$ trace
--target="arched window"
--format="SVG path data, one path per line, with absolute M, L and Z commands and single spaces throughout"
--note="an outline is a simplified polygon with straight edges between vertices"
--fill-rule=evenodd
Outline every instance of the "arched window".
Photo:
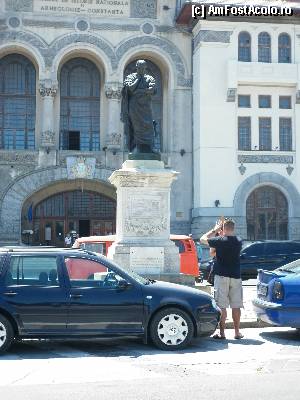
M 249 33 L 247 32 L 242 32 L 239 34 L 238 41 L 238 60 L 241 61 L 246 62 L 250 62 L 251 60 L 251 37 Z
M 76 58 L 67 62 L 62 68 L 60 76 L 60 148 L 66 150 L 98 151 L 100 148 L 100 75 L 98 69 L 91 61 L 81 58 Z
M 278 62 L 281 63 L 291 63 L 291 41 L 290 36 L 286 33 L 281 33 L 278 38 Z
M 258 62 L 270 63 L 271 61 L 271 39 L 270 35 L 266 32 L 261 32 L 258 36 Z
M 76 190 L 57 193 L 39 202 L 33 209 L 33 221 L 32 219 L 34 234 L 33 239 L 34 243 L 46 243 L 48 240 L 52 245 L 64 246 L 64 238 L 66 234 L 72 231 L 76 231 L 80 236 L 101 235 L 111 234 L 115 232 L 116 222 L 116 201 L 100 193 L 89 191 Z M 23 209 L 23 213 L 29 212 Z
M 162 78 L 160 69 L 154 63 L 149 60 L 145 59 L 147 63 L 147 67 L 148 69 L 147 73 L 154 77 L 156 82 L 156 86 L 157 90 L 155 95 L 152 98 L 152 106 L 153 118 L 156 123 L 156 133 L 154 141 L 154 149 L 157 151 L 162 151 L 162 137 L 163 115 L 163 95 Z M 124 73 L 124 77 L 136 71 L 135 65 L 138 58 L 126 66 Z
M 288 237 L 288 204 L 286 198 L 280 190 L 270 186 L 263 186 L 254 190 L 247 199 L 246 207 L 247 223 L 247 240 L 263 240 L 267 239 L 274 240 L 286 240 Z
M 18 150 L 35 148 L 35 131 L 36 87 L 36 73 L 35 68 L 31 61 L 22 55 L 16 54 L 12 54 L 4 57 L 0 60 L 0 149 L 11 149 Z

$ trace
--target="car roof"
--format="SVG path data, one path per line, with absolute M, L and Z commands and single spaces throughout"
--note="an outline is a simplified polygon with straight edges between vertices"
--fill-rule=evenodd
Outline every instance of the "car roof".
M 16 247 L 12 246 L 7 246 L 9 247 L 0 247 L 0 256 L 2 254 L 1 253 L 6 254 L 8 253 L 13 254 L 13 253 L 18 254 L 53 254 L 53 253 L 69 255 L 88 254 L 95 255 L 95 254 L 86 250 L 82 249 L 70 248 L 66 248 L 44 247 L 40 246 L 36 247 L 32 246 L 25 247 L 17 246 Z
M 258 240 L 256 241 L 247 243 L 249 244 L 247 245 L 251 245 L 259 243 L 264 243 L 266 244 L 273 243 L 277 244 L 282 243 L 291 243 L 300 244 L 300 240 Z

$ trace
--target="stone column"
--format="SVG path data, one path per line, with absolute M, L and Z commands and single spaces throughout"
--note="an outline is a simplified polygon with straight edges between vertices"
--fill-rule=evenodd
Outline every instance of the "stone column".
M 56 155 L 55 146 L 56 140 L 54 128 L 54 99 L 57 92 L 58 85 L 56 81 L 52 81 L 51 79 L 44 79 L 39 82 L 39 92 L 41 96 L 42 100 L 42 110 L 41 115 L 42 115 L 40 139 L 39 165 L 46 166 L 52 166 L 56 165 Z
M 40 143 L 40 147 L 45 148 L 53 148 L 55 145 L 54 119 L 54 98 L 57 92 L 58 87 L 57 82 L 55 82 L 50 79 L 44 79 L 39 82 L 39 92 L 42 98 L 42 117 L 41 128 Z
M 120 150 L 122 142 L 122 136 L 120 132 L 120 124 L 121 100 L 121 96 L 122 84 L 118 82 L 110 82 L 105 85 L 105 93 L 108 100 L 107 121 L 107 129 L 106 144 L 107 148 L 113 151 Z

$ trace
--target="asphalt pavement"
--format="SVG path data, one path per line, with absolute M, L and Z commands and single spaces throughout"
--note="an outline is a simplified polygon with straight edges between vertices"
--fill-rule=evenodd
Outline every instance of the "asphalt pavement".
M 233 330 L 228 330 L 227 335 L 228 340 L 217 340 L 210 338 L 194 340 L 191 347 L 185 350 L 173 352 L 163 352 L 151 346 L 146 346 L 138 339 L 109 339 L 78 341 L 25 341 L 14 345 L 8 354 L 0 356 L 0 398 L 7 400 L 71 400 L 142 399 L 160 400 L 170 399 L 175 400 L 190 399 L 213 400 L 217 399 L 234 400 L 297 400 L 300 395 L 300 337 L 296 330 L 287 328 L 273 328 L 247 329 L 243 331 L 245 338 L 241 340 L 233 340 Z

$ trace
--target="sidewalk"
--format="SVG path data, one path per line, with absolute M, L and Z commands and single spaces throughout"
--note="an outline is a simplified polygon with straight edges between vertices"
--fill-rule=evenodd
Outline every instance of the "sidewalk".
M 252 299 L 256 297 L 256 285 L 249 286 L 245 284 L 243 285 L 244 305 L 244 309 L 242 309 L 241 320 L 241 329 L 246 328 L 258 328 L 271 326 L 268 324 L 257 320 L 256 315 L 253 310 L 252 303 Z M 209 285 L 204 281 L 202 284 L 196 284 L 196 286 L 199 290 L 203 290 L 208 293 L 213 295 L 213 287 Z M 230 310 L 228 310 L 228 317 L 226 323 L 226 328 L 233 328 L 233 323 Z

